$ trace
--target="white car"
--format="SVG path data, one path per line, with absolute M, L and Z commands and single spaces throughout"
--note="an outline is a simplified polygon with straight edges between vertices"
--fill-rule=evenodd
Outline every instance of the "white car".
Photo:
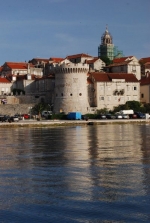
M 125 114 L 123 114 L 122 117 L 124 119 L 129 119 L 129 115 Z
M 52 111 L 42 111 L 42 117 L 48 118 L 47 117 L 51 115 L 52 115 Z
M 120 114 L 117 114 L 115 115 L 116 119 L 122 119 L 124 117 Z

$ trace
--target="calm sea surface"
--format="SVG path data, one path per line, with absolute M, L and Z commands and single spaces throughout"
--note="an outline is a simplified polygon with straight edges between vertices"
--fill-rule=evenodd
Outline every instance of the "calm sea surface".
M 150 222 L 150 125 L 142 124 L 112 124 L 108 125 L 76 126 L 41 128 L 30 128 L 26 127 L 12 128 L 0 128 L 0 223 L 32 223 L 46 222 L 58 223 L 56 222 L 70 223 L 74 222 L 97 223 L 127 222 L 132 223 Z

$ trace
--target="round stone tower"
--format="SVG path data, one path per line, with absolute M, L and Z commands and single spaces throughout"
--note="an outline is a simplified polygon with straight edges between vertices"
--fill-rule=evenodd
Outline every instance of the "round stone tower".
M 71 63 L 65 63 L 58 65 L 54 68 L 55 76 L 55 89 L 54 104 L 53 111 L 56 113 L 63 112 L 67 114 L 67 113 L 72 112 L 80 112 L 83 114 L 88 113 L 89 105 L 88 101 L 87 82 L 87 76 L 89 69 L 89 65 L 80 63 L 76 64 L 69 62 Z

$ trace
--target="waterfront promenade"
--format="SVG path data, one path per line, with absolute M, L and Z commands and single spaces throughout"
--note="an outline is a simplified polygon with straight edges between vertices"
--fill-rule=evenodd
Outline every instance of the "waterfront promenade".
M 42 120 L 38 121 L 36 120 L 30 119 L 28 120 L 21 120 L 17 122 L 10 122 L 12 123 L 6 122 L 0 122 L 0 127 L 12 127 L 19 126 L 17 127 L 30 126 L 40 127 L 49 126 L 57 126 L 74 125 L 94 125 L 115 124 L 119 124 L 136 123 L 141 123 L 150 124 L 150 119 L 98 119 L 100 120 L 90 119 L 86 121 L 84 120 Z

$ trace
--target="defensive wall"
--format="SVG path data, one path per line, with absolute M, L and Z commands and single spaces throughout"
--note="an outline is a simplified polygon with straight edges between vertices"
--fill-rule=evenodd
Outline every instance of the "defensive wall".
M 58 65 L 54 68 L 55 74 L 55 86 L 54 107 L 54 112 L 56 113 L 63 112 L 67 113 L 69 112 L 78 111 L 84 114 L 88 112 L 89 104 L 88 100 L 87 87 L 87 75 L 89 68 L 90 67 L 86 64 L 76 64 L 70 63 L 66 64 L 64 63 L 60 65 Z

